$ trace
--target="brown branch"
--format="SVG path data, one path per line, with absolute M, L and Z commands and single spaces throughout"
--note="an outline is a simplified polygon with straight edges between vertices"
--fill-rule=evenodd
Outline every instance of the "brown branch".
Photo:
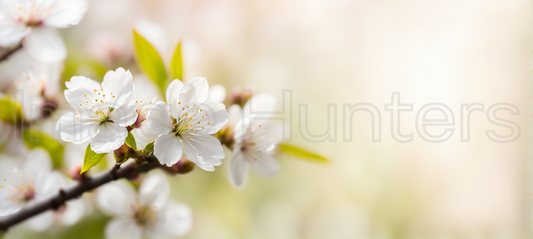
M 0 62 L 1 62 L 8 59 L 10 56 L 19 50 L 22 49 L 22 44 L 18 44 L 15 48 L 9 50 L 8 49 L 6 53 L 1 56 L 0 57 Z
M 26 207 L 15 213 L 0 219 L 0 232 L 6 231 L 11 227 L 27 219 L 51 209 L 55 210 L 59 208 L 69 200 L 80 197 L 84 193 L 90 191 L 102 185 L 121 178 L 133 178 L 141 173 L 149 171 L 160 166 L 161 166 L 153 155 L 148 156 L 143 156 L 147 161 L 141 165 L 134 163 L 122 168 L 117 164 L 114 168 L 107 172 L 93 177 L 89 177 L 79 182 L 78 184 L 66 189 L 61 189 L 58 194 L 51 198 L 36 203 L 30 206 Z

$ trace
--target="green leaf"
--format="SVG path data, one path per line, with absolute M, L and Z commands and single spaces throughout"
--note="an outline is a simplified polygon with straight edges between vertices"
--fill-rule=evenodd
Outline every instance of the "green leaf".
M 136 59 L 137 63 L 145 75 L 150 79 L 158 86 L 161 91 L 164 96 L 167 80 L 167 75 L 165 67 L 162 59 L 155 48 L 143 37 L 137 31 L 133 30 L 134 44 Z
M 104 159 L 107 154 L 108 153 L 104 153 L 98 154 L 96 153 L 91 149 L 90 144 L 89 144 L 86 149 L 85 153 L 83 166 L 81 171 L 80 174 L 86 171 L 95 166 L 101 161 Z
M 170 69 L 172 70 L 172 79 L 178 79 L 183 81 L 183 63 L 182 52 L 181 47 L 182 49 L 182 42 L 178 42 L 171 61 L 171 65 Z
M 3 98 L 1 99 L 0 100 L 0 120 L 6 123 L 12 124 L 14 125 L 18 125 L 22 119 L 21 106 L 9 98 Z
M 153 149 L 154 147 L 154 142 L 156 141 L 152 142 L 146 145 L 144 149 L 143 148 L 143 153 L 148 154 L 146 153 L 151 153 L 155 150 Z
M 54 168 L 59 169 L 61 168 L 63 162 L 64 146 L 57 141 L 52 138 L 48 135 L 41 132 L 30 130 L 26 130 L 23 134 L 23 138 L 26 145 L 29 149 L 33 149 L 39 147 L 43 148 L 50 154 Z
M 312 152 L 310 152 L 306 150 L 296 146 L 284 143 L 280 145 L 280 150 L 285 153 L 305 160 L 323 163 L 329 163 L 330 161 L 326 158 L 322 156 Z
M 128 132 L 128 135 L 125 141 L 126 144 L 136 151 L 137 150 L 137 146 L 134 136 L 130 133 L 132 132 Z

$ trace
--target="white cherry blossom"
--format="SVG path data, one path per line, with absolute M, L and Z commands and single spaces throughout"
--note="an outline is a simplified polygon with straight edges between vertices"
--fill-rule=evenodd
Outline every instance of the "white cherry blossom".
M 71 78 L 70 82 L 66 82 L 65 98 L 70 105 L 75 108 L 74 112 L 64 114 L 58 121 L 56 127 L 62 140 L 78 144 L 91 141 L 91 149 L 97 153 L 105 153 L 117 149 L 123 145 L 128 134 L 126 127 L 132 125 L 137 118 L 137 113 L 135 105 L 130 103 L 134 89 L 131 73 L 119 67 L 116 71 L 111 71 L 107 72 L 101 84 L 91 79 L 81 76 L 76 76 Z
M 154 141 L 158 137 L 150 129 L 149 125 L 146 121 L 148 113 L 153 107 L 155 103 L 162 98 L 156 85 L 148 79 L 143 75 L 136 75 L 134 78 L 134 82 L 136 86 L 134 93 L 134 96 L 132 100 L 132 104 L 135 104 L 138 115 L 137 119 L 132 126 L 134 128 L 131 132 L 135 138 L 138 148 L 143 148 L 149 143 Z
M 107 225 L 105 231 L 106 238 L 111 239 L 130 239 L 153 238 L 172 238 L 181 236 L 189 232 L 192 226 L 192 217 L 190 208 L 188 206 L 169 200 L 170 191 L 170 187 L 164 175 L 158 171 L 152 171 L 145 177 L 137 191 L 129 184 L 124 180 L 118 181 L 101 187 L 97 193 L 96 198 L 97 204 L 102 211 L 113 218 Z
M 150 112 L 147 119 L 151 129 L 159 137 L 155 140 L 154 147 L 154 154 L 162 164 L 170 166 L 178 162 L 184 152 L 186 157 L 204 170 L 210 171 L 214 171 L 214 166 L 220 165 L 224 154 L 220 141 L 211 135 L 219 131 L 224 124 L 228 121 L 228 116 L 224 104 L 213 102 L 205 102 L 208 97 L 209 86 L 206 79 L 201 77 L 196 77 L 185 85 L 179 80 L 174 80 L 168 87 L 166 92 L 167 104 L 158 101 Z
M 52 164 L 50 156 L 47 152 L 42 149 L 38 148 L 29 152 L 22 167 L 16 167 L 19 160 L 8 159 L 3 155 L 0 169 L 2 176 L 2 181 L 0 181 L 0 217 L 15 213 L 23 208 L 46 199 L 56 194 L 62 188 L 72 185 L 73 182 L 68 179 L 65 175 L 57 171 L 52 171 Z M 34 230 L 41 231 L 48 229 L 55 222 L 65 225 L 71 225 L 77 222 L 86 213 L 86 206 L 82 198 L 69 201 L 57 211 L 47 211 L 36 216 L 27 221 L 27 225 Z
M 24 116 L 27 120 L 33 120 L 39 118 L 42 108 L 46 106 L 46 100 L 52 100 L 57 92 L 61 69 L 61 64 L 57 63 L 50 63 L 48 64 L 40 64 L 35 67 L 31 67 L 27 72 L 23 72 L 15 82 L 18 94 L 21 96 L 16 98 L 19 99 Z
M 35 58 L 40 61 L 47 62 L 63 61 L 66 57 L 66 49 L 65 44 L 54 28 L 66 28 L 73 25 L 77 25 L 83 17 L 87 9 L 87 0 L 4 0 L 0 2 L 0 46 L 7 47 L 14 45 L 21 41 L 23 45 L 30 53 Z
M 42 213 L 28 220 L 27 224 L 34 230 L 39 231 L 47 230 L 55 224 L 59 225 L 68 226 L 74 225 L 76 223 L 84 216 L 90 212 L 90 208 L 86 198 L 82 197 L 68 201 L 57 210 L 54 211 L 50 210 Z M 47 195 L 56 195 L 59 189 L 69 187 L 74 185 L 74 181 L 70 179 L 63 173 L 56 171 L 52 171 L 47 177 L 48 185 L 44 188 Z
M 51 173 L 52 169 L 51 159 L 47 152 L 41 149 L 36 149 L 29 152 L 24 163 L 21 168 L 17 160 L 13 159 L 6 159 L 2 160 L 0 188 L 0 217 L 11 214 L 30 204 L 46 196 L 46 187 L 48 187 L 47 176 Z
M 233 153 L 230 162 L 230 170 L 231 178 L 235 186 L 241 186 L 245 180 L 247 174 L 248 166 L 260 176 L 269 177 L 275 175 L 279 172 L 279 164 L 273 156 L 275 152 L 276 146 L 281 142 L 281 125 L 270 122 L 267 119 L 274 110 L 276 105 L 276 98 L 272 95 L 263 93 L 252 97 L 246 104 L 240 113 L 240 108 L 234 106 L 230 107 L 232 118 L 232 123 L 237 122 L 233 125 L 227 127 L 234 127 L 233 132 L 235 141 Z M 240 120 L 236 121 L 236 115 L 240 115 Z M 260 113 L 260 116 L 255 116 Z

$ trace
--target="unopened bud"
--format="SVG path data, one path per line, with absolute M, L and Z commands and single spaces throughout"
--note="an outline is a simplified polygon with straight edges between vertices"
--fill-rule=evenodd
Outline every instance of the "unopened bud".
M 80 173 L 82 168 L 81 166 L 77 166 L 75 167 L 69 171 L 68 170 L 68 174 L 73 180 L 77 181 L 81 181 L 82 179 L 82 175 Z M 84 174 L 85 176 L 85 173 Z
M 184 157 L 182 157 L 178 162 L 170 167 L 165 167 L 165 171 L 166 171 L 171 174 L 185 174 L 190 172 L 194 169 L 195 165 L 194 163 Z
M 244 106 L 249 99 L 255 94 L 255 89 L 252 87 L 247 87 L 247 89 L 243 89 L 242 87 L 238 86 L 237 86 L 232 89 L 229 97 L 230 101 L 230 105 L 232 104 L 236 104 L 242 106 Z
M 121 147 L 115 150 L 114 149 L 114 154 L 116 162 L 120 164 L 128 160 L 131 156 L 135 154 L 135 150 L 134 150 L 125 143 L 121 146 Z
M 224 145 L 230 149 L 232 149 L 234 142 L 234 133 L 233 129 L 232 129 L 226 125 L 222 129 L 217 132 L 215 136 L 220 141 L 222 145 Z
M 58 105 L 58 104 L 57 100 L 53 98 L 49 97 L 48 97 L 44 99 L 44 102 L 41 106 L 40 111 L 40 115 L 42 119 L 50 117 L 56 110 Z

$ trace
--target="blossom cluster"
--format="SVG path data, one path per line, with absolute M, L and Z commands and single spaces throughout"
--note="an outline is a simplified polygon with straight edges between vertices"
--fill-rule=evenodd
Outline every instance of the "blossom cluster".
M 242 109 L 236 104 L 231 106 L 229 115 L 224 104 L 210 100 L 209 93 L 216 95 L 221 91 L 225 92 L 224 88 L 216 87 L 214 91 L 210 91 L 207 79 L 203 77 L 195 77 L 185 84 L 176 78 L 166 89 L 166 102 L 160 101 L 155 102 L 138 100 L 138 96 L 132 100 L 135 87 L 131 73 L 122 68 L 106 73 L 101 84 L 94 80 L 76 75 L 66 82 L 65 99 L 75 110 L 61 116 L 56 125 L 60 137 L 63 141 L 78 144 L 90 142 L 90 149 L 98 154 L 106 153 L 117 150 L 123 146 L 130 130 L 134 131 L 146 124 L 156 137 L 153 143 L 153 153 L 161 164 L 170 167 L 178 163 L 183 155 L 203 170 L 212 171 L 221 164 L 225 155 L 221 141 L 214 136 L 222 129 L 225 138 L 230 134 L 231 139 L 225 143 L 231 142 L 234 149 L 230 163 L 233 182 L 238 186 L 242 185 L 248 164 L 259 174 L 266 176 L 275 175 L 279 170 L 279 166 L 272 155 L 281 138 L 276 133 L 277 127 L 264 121 L 264 115 L 261 120 L 254 120 L 255 115 L 251 112 L 274 112 L 276 101 L 275 97 L 265 93 L 254 96 Z
M 40 214 L 27 221 L 29 228 L 40 231 L 59 225 L 71 226 L 92 212 L 94 203 L 101 212 L 113 218 L 105 227 L 106 238 L 173 238 L 186 234 L 192 227 L 192 209 L 170 199 L 171 187 L 164 172 L 170 175 L 187 173 L 196 166 L 210 172 L 223 163 L 228 163 L 231 182 L 236 188 L 245 185 L 249 167 L 260 176 L 269 177 L 279 173 L 280 167 L 275 157 L 281 143 L 281 126 L 273 123 L 268 116 L 277 106 L 275 96 L 268 94 L 244 94 L 242 88 L 234 88 L 228 96 L 223 85 L 210 85 L 205 77 L 195 77 L 188 79 L 172 79 L 168 84 L 155 82 L 138 66 L 129 65 L 108 71 L 100 76 L 102 80 L 75 74 L 67 75 L 63 71 L 67 54 L 66 47 L 56 28 L 65 28 L 76 25 L 81 21 L 88 7 L 88 0 L 0 0 L 0 108 L 0 112 L 0 174 L 5 176 L 0 183 L 0 220 L 57 195 L 60 190 L 83 182 L 94 173 L 129 164 L 143 165 L 149 157 L 157 161 L 157 169 L 138 177 L 118 180 L 98 188 L 96 192 L 68 202 L 58 209 Z M 68 77 L 61 95 L 61 77 Z M 142 73 L 133 74 L 126 69 L 140 68 Z M 161 85 L 164 98 L 154 89 Z M 68 108 L 67 112 L 58 113 L 60 108 Z M 140 185 L 134 188 L 130 182 Z M 41 139 L 31 140 L 36 135 Z M 255 117 L 259 111 L 262 117 Z

